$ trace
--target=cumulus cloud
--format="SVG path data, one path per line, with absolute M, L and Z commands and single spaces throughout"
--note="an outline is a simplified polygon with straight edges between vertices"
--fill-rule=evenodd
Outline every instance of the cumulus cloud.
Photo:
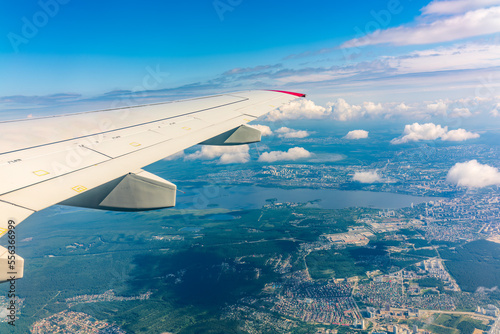
M 444 134 L 441 138 L 444 141 L 463 141 L 465 140 L 479 138 L 480 136 L 479 134 L 475 133 L 469 132 L 463 129 L 457 129 L 455 130 L 451 130 Z
M 399 144 L 406 143 L 411 141 L 430 140 L 434 140 L 439 138 L 443 136 L 447 131 L 446 127 L 442 129 L 441 125 L 436 125 L 432 123 L 428 123 L 424 124 L 415 123 L 406 125 L 403 134 L 402 138 L 396 138 L 391 141 L 392 144 Z
M 353 130 L 349 132 L 348 132 L 346 136 L 344 136 L 344 139 L 363 139 L 368 138 L 369 132 L 364 130 Z
M 329 116 L 330 110 L 324 107 L 316 105 L 313 101 L 305 99 L 300 99 L 292 102 L 275 110 L 268 114 L 267 119 L 273 121 L 280 120 L 303 119 L 319 119 Z
M 281 138 L 304 138 L 309 136 L 310 134 L 308 131 L 291 129 L 287 127 L 282 127 L 274 132 L 279 134 L 278 136 Z
M 345 100 L 340 98 L 333 102 L 329 102 L 327 105 L 331 110 L 331 114 L 334 119 L 340 121 L 348 121 L 365 117 L 370 118 L 381 117 L 379 116 L 386 117 L 394 113 L 395 113 L 395 107 L 392 105 L 379 103 L 375 103 L 370 101 L 362 102 L 364 103 L 358 105 L 354 104 L 350 104 Z
M 384 109 L 381 103 L 375 104 L 377 103 L 371 102 L 364 102 L 363 105 L 363 109 L 366 110 L 367 113 L 371 115 L 377 115 L 381 113 Z
M 245 163 L 250 160 L 249 147 L 248 145 L 240 145 L 236 146 L 202 146 L 201 150 L 199 150 L 194 153 L 185 156 L 184 160 L 210 160 L 219 159 L 218 163 L 223 164 L 241 163 Z
M 364 172 L 355 172 L 354 176 L 353 177 L 353 181 L 357 181 L 361 183 L 374 183 L 381 182 L 382 178 L 378 175 L 377 171 L 368 171 Z
M 432 140 L 440 139 L 444 141 L 462 141 L 479 137 L 479 134 L 469 132 L 463 129 L 452 130 L 448 131 L 448 127 L 440 127 L 442 126 L 431 123 L 422 124 L 416 123 L 406 125 L 402 137 L 396 138 L 391 141 L 392 144 L 401 144 L 413 141 Z
M 452 112 L 449 115 L 450 117 L 455 118 L 467 118 L 472 116 L 472 115 L 471 111 L 467 108 L 454 108 Z
M 408 103 L 402 102 L 378 102 L 366 101 L 356 104 L 352 104 L 342 98 L 329 102 L 324 106 L 316 105 L 313 101 L 303 100 L 295 101 L 290 104 L 285 106 L 270 113 L 267 119 L 274 121 L 279 120 L 312 119 L 333 119 L 339 121 L 349 121 L 361 119 L 380 119 L 401 118 L 410 117 L 414 120 L 429 120 L 435 117 L 468 118 L 488 113 L 493 116 L 498 115 L 499 106 L 498 101 L 495 97 L 485 98 L 474 97 L 474 98 L 452 100 L 448 99 L 444 100 L 426 101 Z M 498 48 L 498 59 L 500 59 L 500 45 Z
M 500 185 L 500 173 L 498 169 L 485 164 L 481 164 L 476 160 L 472 160 L 467 162 L 455 164 L 448 172 L 446 180 L 450 183 L 471 188 L 479 188 L 494 185 Z
M 331 108 L 333 117 L 337 120 L 342 121 L 346 121 L 358 118 L 364 115 L 362 111 L 362 107 L 357 105 L 351 105 L 341 98 L 334 102 L 328 104 Z
M 176 153 L 163 159 L 165 161 L 170 161 L 178 159 L 184 157 L 184 152 L 183 150 L 181 151 Z
M 363 37 L 350 40 L 344 43 L 341 47 L 348 48 L 380 44 L 407 45 L 416 45 L 447 42 L 472 37 L 496 33 L 500 32 L 500 5 L 495 7 L 474 9 L 466 12 L 447 17 L 437 17 L 432 22 L 425 21 L 412 26 L 401 26 L 384 30 L 378 30 Z M 427 14 L 432 11 L 436 13 L 445 11 L 452 12 L 451 5 L 447 10 L 445 2 L 440 2 L 441 9 L 437 9 L 437 1 L 434 6 L 427 10 Z
M 308 151 L 301 147 L 294 147 L 285 152 L 283 151 L 277 151 L 265 152 L 260 155 L 258 161 L 261 162 L 266 162 L 287 161 L 293 161 L 297 160 L 311 157 L 313 155 Z
M 395 110 L 399 111 L 397 112 L 406 112 L 412 108 L 406 104 L 404 102 L 399 104 L 395 107 Z
M 257 129 L 257 130 L 261 131 L 263 137 L 264 136 L 269 136 L 273 134 L 273 133 L 269 126 L 261 125 L 257 124 L 253 125 L 254 124 L 250 125 L 248 126 L 250 126 Z
M 448 107 L 447 103 L 446 103 L 442 100 L 438 100 L 440 101 L 435 101 L 437 102 L 427 104 L 426 109 L 432 113 L 432 114 L 441 115 L 445 115 L 447 111 Z
M 336 120 L 343 121 L 347 121 L 360 118 L 366 116 L 376 116 L 389 113 L 381 103 L 376 103 L 368 101 L 361 104 L 361 105 L 350 104 L 344 99 L 340 98 L 335 101 L 327 103 L 326 107 L 317 105 L 312 101 L 304 99 L 291 102 L 291 103 L 269 113 L 267 119 L 272 121 L 281 120 L 304 119 L 321 119 L 331 117 Z

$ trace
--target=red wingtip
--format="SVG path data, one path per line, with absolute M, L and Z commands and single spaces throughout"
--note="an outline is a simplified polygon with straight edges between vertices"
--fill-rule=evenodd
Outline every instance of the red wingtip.
M 275 92 L 288 94 L 293 95 L 299 97 L 306 97 L 306 94 L 291 92 L 287 91 L 275 90 L 269 90 L 267 91 L 271 91 Z

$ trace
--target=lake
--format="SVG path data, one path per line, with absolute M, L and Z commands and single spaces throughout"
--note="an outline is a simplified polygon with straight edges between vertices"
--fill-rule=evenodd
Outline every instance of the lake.
M 338 209 L 350 207 L 367 207 L 383 209 L 397 209 L 430 201 L 436 201 L 441 198 L 435 197 L 420 197 L 400 194 L 380 192 L 360 191 L 350 191 L 330 189 L 293 189 L 271 188 L 255 186 L 242 186 L 226 187 L 212 186 L 201 189 L 195 189 L 185 194 L 178 192 L 177 197 L 177 203 L 176 207 L 179 209 L 203 209 L 213 207 L 227 208 L 231 210 L 260 208 L 267 203 L 266 199 L 276 198 L 278 202 L 283 202 L 304 203 L 317 200 L 313 205 L 320 208 L 327 209 Z

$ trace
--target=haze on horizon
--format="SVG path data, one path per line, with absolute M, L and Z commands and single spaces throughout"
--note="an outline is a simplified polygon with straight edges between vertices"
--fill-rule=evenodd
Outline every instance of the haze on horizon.
M 306 7 L 297 1 L 272 3 L 261 1 L 221 0 L 192 3 L 188 2 L 165 3 L 107 2 L 88 1 L 84 3 L 66 0 L 43 0 L 32 4 L 4 3 L 1 13 L 2 29 L 0 43 L 0 101 L 1 119 L 21 118 L 66 111 L 93 109 L 247 89 L 277 89 L 297 90 L 308 94 L 309 101 L 294 105 L 294 109 L 286 112 L 294 118 L 328 118 L 339 121 L 403 119 L 412 122 L 434 121 L 438 124 L 455 128 L 466 123 L 491 125 L 499 121 L 500 99 L 500 0 L 491 0 L 472 3 L 462 0 L 411 1 L 407 0 L 362 1 L 353 6 L 343 3 L 312 1 Z

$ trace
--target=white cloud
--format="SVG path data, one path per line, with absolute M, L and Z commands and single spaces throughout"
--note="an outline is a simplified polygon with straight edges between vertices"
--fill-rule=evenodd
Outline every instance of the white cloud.
M 178 159 L 184 157 L 184 152 L 183 150 L 179 152 L 178 152 L 163 159 L 165 161 L 170 161 Z
M 443 136 L 447 131 L 446 127 L 442 129 L 441 125 L 437 125 L 430 123 L 422 124 L 416 123 L 406 125 L 403 134 L 402 138 L 396 138 L 391 141 L 392 144 L 399 144 L 406 143 L 411 141 L 430 140 L 434 140 L 439 138 Z
M 220 164 L 243 163 L 250 161 L 249 146 L 247 145 L 239 145 L 237 146 L 202 146 L 201 150 L 199 150 L 194 153 L 185 156 L 184 160 L 213 160 L 218 158 Z
M 428 122 L 434 119 L 459 118 L 467 118 L 480 117 L 488 114 L 492 116 L 498 115 L 498 111 L 500 111 L 500 96 L 496 97 L 491 92 L 500 91 L 500 83 L 498 89 L 494 86 L 490 88 L 490 82 L 497 83 L 496 77 L 485 79 L 486 92 L 493 95 L 485 97 L 479 96 L 473 96 L 465 98 L 404 102 L 378 102 L 366 101 L 353 104 L 342 98 L 338 98 L 332 102 L 327 102 L 325 107 L 314 105 L 324 110 L 320 119 L 333 119 L 339 121 L 350 121 L 362 119 L 380 119 L 403 118 L 410 118 L 414 121 L 418 121 L 422 123 Z M 289 119 L 312 118 L 311 114 L 302 116 L 300 113 L 283 114 L 280 110 L 278 119 Z M 500 44 L 498 60 L 500 68 Z
M 271 121 L 291 119 L 319 119 L 329 116 L 330 110 L 324 107 L 316 105 L 313 101 L 305 99 L 301 99 L 292 102 L 275 110 L 268 114 L 267 119 Z
M 348 121 L 363 118 L 374 118 L 381 117 L 388 118 L 394 115 L 404 115 L 411 108 L 404 103 L 394 104 L 396 103 L 376 103 L 369 101 L 364 102 L 358 105 L 349 103 L 345 100 L 339 97 L 336 101 L 327 103 L 327 105 L 331 110 L 331 115 L 335 120 L 342 121 Z
M 381 103 L 376 104 L 373 102 L 364 102 L 363 105 L 364 110 L 370 115 L 377 115 L 381 113 L 383 113 L 382 112 L 384 108 L 383 108 Z
M 363 139 L 368 138 L 369 132 L 364 130 L 353 130 L 349 132 L 348 132 L 346 136 L 344 136 L 344 139 Z
M 352 105 L 340 98 L 335 101 L 327 103 L 326 107 L 317 105 L 312 101 L 303 99 L 301 100 L 291 102 L 291 103 L 269 113 L 267 119 L 271 121 L 293 119 L 321 119 L 331 117 L 340 121 L 346 121 L 366 116 L 377 116 L 386 113 L 384 106 L 380 103 L 369 102 L 363 102 L 362 105 Z
M 333 119 L 339 121 L 349 121 L 361 119 L 388 119 L 396 117 L 407 118 L 411 117 L 414 120 L 424 120 L 428 121 L 435 117 L 465 118 L 474 117 L 484 114 L 488 114 L 495 116 L 500 108 L 498 104 L 499 99 L 492 97 L 485 98 L 477 97 L 454 99 L 414 102 L 409 103 L 403 102 L 377 102 L 367 101 L 356 104 L 352 104 L 342 98 L 338 98 L 332 102 L 327 102 L 325 107 L 317 105 L 311 102 L 312 108 L 303 108 L 304 104 L 292 105 L 292 109 L 277 110 L 272 113 L 271 119 L 276 120 L 313 118 L 324 119 Z M 499 47 L 499 66 L 500 64 L 500 45 Z M 318 114 L 313 110 L 322 110 Z
M 500 103 L 498 103 L 494 108 L 494 109 L 490 111 L 490 115 L 492 115 L 494 117 L 498 117 L 500 114 Z
M 345 121 L 355 119 L 360 117 L 364 115 L 362 111 L 362 107 L 357 105 L 351 105 L 341 98 L 336 101 L 328 104 L 331 108 L 334 119 L 341 121 Z
M 464 13 L 468 11 L 491 6 L 496 5 L 500 5 L 500 0 L 476 0 L 472 1 L 468 0 L 450 0 L 446 1 L 440 0 L 434 0 L 422 9 L 423 15 L 440 15 L 459 14 Z
M 481 8 L 473 10 L 453 16 L 444 18 L 438 18 L 431 22 L 425 22 L 417 24 L 414 26 L 401 26 L 384 30 L 378 30 L 363 37 L 350 40 L 344 43 L 341 47 L 346 48 L 357 47 L 380 44 L 409 45 L 414 45 L 447 42 L 472 37 L 485 35 L 500 32 L 500 7 L 491 7 L 489 8 Z
M 440 139 L 444 141 L 461 141 L 469 139 L 478 138 L 479 134 L 472 133 L 467 131 L 463 129 L 452 130 L 448 131 L 448 127 L 440 127 L 442 126 L 431 123 L 422 124 L 416 123 L 406 125 L 402 137 L 393 139 L 391 142 L 393 144 L 400 144 L 407 143 L 413 141 L 429 140 L 433 140 Z
M 382 178 L 378 175 L 377 171 L 369 171 L 365 172 L 355 172 L 355 173 L 353 177 L 353 181 L 357 181 L 361 183 L 374 183 L 381 182 Z
M 394 108 L 399 112 L 404 112 L 402 113 L 409 111 L 411 107 L 405 104 L 405 103 L 401 103 L 399 104 Z
M 457 129 L 455 130 L 451 130 L 444 134 L 441 138 L 444 141 L 466 141 L 464 140 L 479 138 L 480 136 L 479 134 L 475 133 L 469 132 L 463 129 Z
M 248 126 L 250 126 L 257 129 L 257 130 L 261 131 L 263 137 L 264 136 L 269 136 L 273 134 L 273 133 L 269 126 L 262 125 L 256 124 L 252 124 Z
M 274 132 L 278 133 L 280 138 L 304 138 L 309 136 L 310 134 L 308 131 L 291 129 L 287 127 L 282 127 Z
M 289 161 L 292 161 L 305 158 L 309 158 L 313 155 L 305 149 L 301 147 L 295 147 L 290 149 L 286 152 L 282 151 L 277 151 L 265 152 L 260 155 L 258 161 L 263 162 Z
M 479 164 L 477 160 L 472 160 L 467 162 L 455 164 L 448 172 L 446 180 L 450 183 L 460 186 L 471 187 L 484 187 L 494 185 L 500 185 L 500 173 L 498 169 L 488 165 Z
M 432 113 L 432 114 L 441 115 L 445 115 L 448 107 L 446 103 L 442 100 L 440 100 L 433 103 L 431 103 L 427 104 L 426 109 Z
M 495 286 L 491 288 L 488 288 L 481 286 L 476 289 L 476 293 L 482 293 L 480 294 L 490 293 L 494 292 L 498 290 L 498 286 Z
M 454 108 L 452 112 L 448 115 L 452 118 L 467 118 L 472 116 L 472 114 L 468 108 Z
M 248 152 L 241 151 L 243 152 L 227 152 L 221 155 L 219 162 L 221 164 L 245 163 L 251 159 Z

